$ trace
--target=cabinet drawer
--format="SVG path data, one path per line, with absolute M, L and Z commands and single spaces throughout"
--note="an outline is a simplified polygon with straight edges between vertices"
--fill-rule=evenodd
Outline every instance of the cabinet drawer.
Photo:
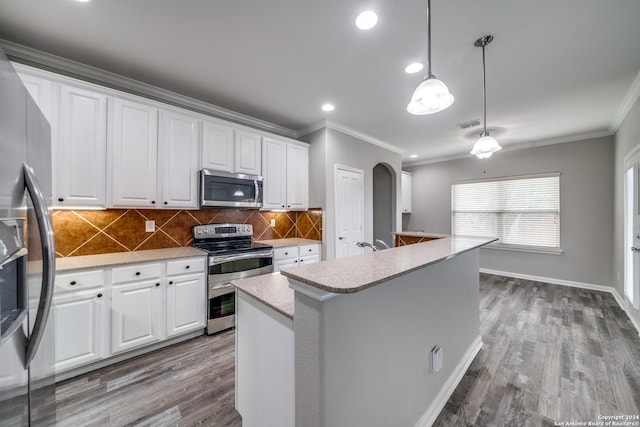
M 87 271 L 62 274 L 56 274 L 55 281 L 56 291 L 71 291 L 91 289 L 97 287 L 101 287 L 105 285 L 105 277 L 104 270 L 90 270 L 92 271 Z
M 299 247 L 300 253 L 300 257 L 302 257 L 310 255 L 316 255 L 320 253 L 320 245 L 318 244 L 309 244 L 307 245 L 303 245 Z
M 167 276 L 186 274 L 191 273 L 203 272 L 205 269 L 205 257 L 195 258 L 181 259 L 167 262 Z
M 112 283 L 118 283 L 157 278 L 161 277 L 162 269 L 160 263 L 155 263 L 151 264 L 144 264 L 132 265 L 124 267 L 114 268 L 112 271 Z
M 274 260 L 279 260 L 291 258 L 298 258 L 299 253 L 298 251 L 298 247 L 296 246 L 292 246 L 288 247 L 274 248 Z

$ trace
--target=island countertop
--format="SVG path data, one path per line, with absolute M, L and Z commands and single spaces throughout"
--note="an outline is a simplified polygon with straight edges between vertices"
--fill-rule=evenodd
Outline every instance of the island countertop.
M 342 294 L 358 292 L 427 266 L 453 257 L 457 255 L 493 242 L 498 239 L 486 237 L 452 236 L 426 242 L 369 253 L 347 258 L 337 259 L 281 270 L 282 275 L 302 283 L 326 292 Z
M 289 287 L 289 280 L 278 272 L 261 275 L 232 281 L 231 283 L 238 289 L 292 320 L 294 315 L 294 290 Z

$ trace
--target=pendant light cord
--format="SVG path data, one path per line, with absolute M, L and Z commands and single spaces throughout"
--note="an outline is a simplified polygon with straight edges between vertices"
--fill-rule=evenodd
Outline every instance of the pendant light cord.
M 427 58 L 428 66 L 427 79 L 432 77 L 431 58 L 431 11 L 430 13 L 431 5 L 431 0 L 427 0 L 427 31 L 428 45 Z
M 486 114 L 487 107 L 486 106 L 486 76 L 485 53 L 485 43 L 483 43 L 482 48 L 482 52 L 483 74 L 483 96 L 484 118 L 484 129 L 483 136 L 487 136 L 487 132 L 486 123 L 487 123 Z

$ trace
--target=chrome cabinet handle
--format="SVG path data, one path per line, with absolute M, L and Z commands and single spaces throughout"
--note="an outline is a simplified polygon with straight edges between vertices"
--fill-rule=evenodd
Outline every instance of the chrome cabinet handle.
M 33 330 L 26 349 L 25 364 L 25 368 L 28 368 L 36 353 L 44 333 L 52 302 L 55 271 L 55 244 L 53 234 L 53 229 L 51 220 L 46 203 L 46 198 L 36 180 L 34 170 L 25 163 L 23 165 L 25 184 L 32 200 L 37 223 L 39 228 L 42 252 L 42 278 L 40 299 Z

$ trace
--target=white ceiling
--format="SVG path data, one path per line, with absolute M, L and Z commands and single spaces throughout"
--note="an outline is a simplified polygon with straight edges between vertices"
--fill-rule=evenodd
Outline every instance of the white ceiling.
M 426 60 L 426 0 L 297 0 L 93 0 L 83 4 L 72 0 L 0 0 L 0 38 L 123 75 L 295 130 L 304 129 L 326 118 L 405 150 L 402 161 L 409 161 L 409 154 L 418 154 L 416 161 L 450 158 L 467 154 L 481 128 L 461 130 L 455 124 L 482 117 L 482 50 L 472 45 L 478 37 L 489 34 L 496 38 L 487 48 L 488 127 L 506 149 L 612 133 L 619 123 L 623 104 L 640 70 L 640 0 L 432 0 L 432 57 L 434 74 L 446 83 L 457 100 L 448 110 L 429 116 L 411 116 L 405 108 L 414 89 L 424 77 L 424 71 L 410 76 L 402 70 L 407 63 Z M 378 25 L 370 31 L 359 31 L 354 24 L 355 16 L 364 9 L 374 9 L 379 15 Z M 326 114 L 319 107 L 328 100 L 336 105 L 336 110 Z

